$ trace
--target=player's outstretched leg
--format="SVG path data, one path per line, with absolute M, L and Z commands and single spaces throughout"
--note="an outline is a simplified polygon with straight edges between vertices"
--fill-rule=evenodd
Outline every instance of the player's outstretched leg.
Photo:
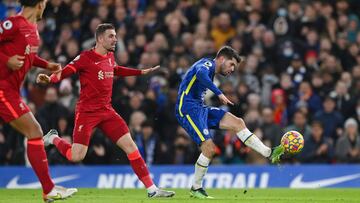
M 58 190 L 59 186 L 55 186 L 50 176 L 46 154 L 44 147 L 44 143 L 42 139 L 42 131 L 39 124 L 31 113 L 27 113 L 15 120 L 10 122 L 10 125 L 28 138 L 27 145 L 27 153 L 29 161 L 39 180 L 42 186 L 43 192 L 43 197 L 44 201 L 49 202 L 60 199 L 64 199 L 72 195 L 78 191 L 74 188 L 65 189 L 67 188 L 62 188 L 62 190 Z
M 124 150 L 127 155 L 128 158 L 131 166 L 133 170 L 138 177 L 140 181 L 144 184 L 147 190 L 148 196 L 150 198 L 167 197 L 171 197 L 175 195 L 175 192 L 171 191 L 168 191 L 160 189 L 154 184 L 147 167 L 146 164 L 141 156 L 140 152 L 138 150 L 136 145 L 132 139 L 130 135 L 130 133 L 126 133 L 126 134 L 120 137 L 116 143 L 120 148 Z
M 211 160 L 215 152 L 215 145 L 211 139 L 202 142 L 201 145 L 201 149 L 202 153 L 199 156 L 195 165 L 195 170 L 193 182 L 190 192 L 190 196 L 195 198 L 204 199 L 211 199 L 214 197 L 209 196 L 205 190 L 204 189 L 202 183 L 203 183 L 203 179 L 206 174 Z
M 228 112 L 224 116 L 220 122 L 220 128 L 222 129 L 235 131 L 239 139 L 247 146 L 256 151 L 265 157 L 269 158 L 272 163 L 279 163 L 281 157 L 284 153 L 284 149 L 280 145 L 272 149 L 263 144 L 263 142 L 254 134 L 248 129 L 247 128 L 244 122 L 241 118 L 238 118 L 232 114 Z
M 54 144 L 60 153 L 70 161 L 72 161 L 72 147 L 70 143 L 69 143 L 65 140 L 59 137 L 58 133 L 55 129 L 51 129 L 43 138 L 45 146 L 48 146 Z
M 78 162 L 82 161 L 85 157 L 88 149 L 88 146 L 84 144 L 77 143 L 73 143 L 72 145 L 66 140 L 60 137 L 59 137 L 58 133 L 55 129 L 51 129 L 43 138 L 46 147 L 47 146 L 54 144 L 58 150 L 68 161 L 73 162 Z

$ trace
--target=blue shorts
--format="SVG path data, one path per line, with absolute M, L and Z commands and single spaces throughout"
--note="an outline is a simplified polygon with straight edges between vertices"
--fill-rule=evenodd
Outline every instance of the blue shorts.
M 208 129 L 219 129 L 219 125 L 221 120 L 226 113 L 227 112 L 219 108 L 194 105 L 190 105 L 184 104 L 183 107 L 186 106 L 186 109 L 182 108 L 181 115 L 178 108 L 178 105 L 176 105 L 176 117 L 179 123 L 187 132 L 194 141 L 199 145 L 205 140 L 212 139 L 212 134 L 211 136 Z

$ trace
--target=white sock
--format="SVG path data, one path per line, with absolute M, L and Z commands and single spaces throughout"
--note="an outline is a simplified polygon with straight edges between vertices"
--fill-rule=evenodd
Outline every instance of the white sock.
M 211 160 L 205 156 L 201 153 L 195 165 L 195 170 L 193 182 L 193 185 L 192 185 L 194 189 L 198 189 L 202 187 L 203 178 L 205 175 L 208 169 L 209 164 Z
M 246 128 L 237 133 L 238 138 L 247 146 L 251 148 L 259 153 L 265 157 L 269 157 L 271 154 L 271 149 L 263 144 L 256 135 L 252 133 Z
M 51 136 L 50 135 L 49 140 L 52 145 L 55 138 L 59 138 L 59 136 L 55 135 Z
M 157 189 L 158 191 L 158 187 L 154 184 L 148 188 L 147 189 L 148 194 L 149 193 L 154 193 Z

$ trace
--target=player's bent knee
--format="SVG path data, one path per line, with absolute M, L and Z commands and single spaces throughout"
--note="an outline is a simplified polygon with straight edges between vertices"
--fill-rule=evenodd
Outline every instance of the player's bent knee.
M 85 155 L 79 154 L 72 154 L 72 160 L 70 161 L 75 162 L 81 162 L 85 157 Z
M 88 147 L 85 145 L 80 144 L 76 143 L 75 142 L 72 146 L 71 153 L 71 161 L 74 162 L 78 162 L 82 161 L 85 157 L 87 152 Z
M 234 127 L 235 132 L 237 132 L 244 129 L 246 126 L 244 120 L 242 118 L 238 118 L 237 116 L 236 121 L 236 125 Z
M 130 134 L 131 133 L 127 133 L 121 137 L 116 143 L 126 154 L 129 154 L 137 150 L 139 150 L 138 149 Z
M 212 142 L 207 141 L 203 142 L 201 147 L 202 151 L 202 152 L 206 157 L 211 158 L 215 155 L 215 149 L 216 147 L 214 143 Z
M 27 135 L 27 138 L 30 139 L 42 138 L 43 134 L 43 132 L 39 124 L 35 124 L 33 127 L 29 128 Z

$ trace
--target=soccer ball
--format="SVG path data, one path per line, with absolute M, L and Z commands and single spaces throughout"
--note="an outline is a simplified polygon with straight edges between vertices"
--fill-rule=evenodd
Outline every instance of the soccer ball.
M 295 154 L 300 153 L 304 146 L 304 141 L 303 137 L 299 132 L 295 131 L 287 131 L 283 136 L 281 140 L 281 145 L 284 147 L 285 151 L 286 152 L 290 154 Z

